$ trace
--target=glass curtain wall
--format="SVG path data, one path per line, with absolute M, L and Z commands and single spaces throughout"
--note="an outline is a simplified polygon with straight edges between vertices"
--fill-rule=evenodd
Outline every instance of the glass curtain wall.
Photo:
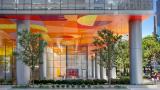
M 157 3 L 156 7 L 157 5 L 156 9 L 157 19 L 157 34 L 160 35 L 160 0 L 157 0 L 157 1 L 156 5 Z M 160 36 L 158 39 L 160 40 Z
M 119 10 L 149 10 L 153 8 L 153 0 L 0 0 L 1 5 L 0 8 L 1 9 L 22 9 L 26 10 L 30 9 L 35 10 L 43 10 L 43 9 L 47 10 L 54 9 L 52 10 L 59 9 L 68 9 L 75 10 L 73 9 L 88 10 L 110 10 L 114 9 Z
M 75 50 L 75 46 L 63 46 L 60 48 L 56 46 L 52 46 L 54 47 L 50 47 L 50 50 L 53 50 L 53 53 L 49 53 L 49 51 L 47 51 L 47 60 L 46 58 L 47 62 L 49 60 L 51 61 L 48 63 L 47 68 L 48 72 L 53 72 L 53 79 L 57 80 L 68 79 L 86 79 L 87 69 L 87 57 L 86 53 L 87 51 L 86 46 L 82 47 L 79 47 L 79 51 Z M 48 65 L 50 64 L 53 63 L 53 65 L 54 66 L 50 65 Z M 50 75 L 52 75 L 51 73 Z M 49 75 L 48 77 L 50 77 Z M 51 62 L 52 61 L 54 62 Z M 53 71 L 50 71 L 51 70 Z
M 16 71 L 15 66 L 15 62 L 16 64 L 14 57 L 13 56 L 13 52 L 15 47 L 14 46 L 14 41 L 12 40 L 8 40 L 4 39 L 6 40 L 0 40 L 0 79 L 3 80 L 13 80 L 14 82 L 15 78 L 15 69 Z

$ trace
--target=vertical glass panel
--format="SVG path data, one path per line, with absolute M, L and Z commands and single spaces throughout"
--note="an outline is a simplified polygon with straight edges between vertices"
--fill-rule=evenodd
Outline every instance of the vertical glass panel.
M 140 10 L 141 10 L 141 5 L 142 1 L 141 3 L 142 0 L 139 0 L 137 3 L 137 9 Z
M 108 0 L 105 0 L 105 9 L 110 10 L 112 5 Z
M 89 9 L 89 0 L 76 0 L 76 9 Z
M 0 9 L 4 9 L 2 8 L 3 6 L 3 0 L 0 0 Z
M 78 3 L 75 3 L 79 0 L 67 0 L 69 1 L 68 4 L 68 9 L 76 9 L 76 4 Z
M 47 7 L 49 9 L 60 9 L 60 0 L 48 0 Z
M 47 0 L 32 0 L 32 9 L 46 9 L 46 6 Z
M 0 66 L 0 78 L 4 78 L 4 71 L 5 73 L 4 65 L 5 67 L 3 55 L 1 55 L 0 58 L 0 63 L 1 61 Z M 3 51 L 3 49 L 0 50 Z
M 16 2 L 17 4 L 17 9 L 24 9 L 24 6 L 25 0 L 20 0 Z M 27 4 L 27 3 L 26 2 L 26 4 Z
M 109 2 L 111 5 L 111 9 L 118 9 L 118 6 L 119 0 L 109 0 Z
M 89 9 L 94 9 L 94 0 L 90 0 L 89 3 Z
M 118 9 L 122 10 L 126 8 L 127 2 L 127 0 L 119 0 L 118 5 Z
M 105 4 L 105 0 L 90 0 L 91 5 L 90 3 L 91 6 L 91 9 L 104 9 Z
M 130 8 L 128 9 L 134 10 L 135 9 L 134 4 L 135 6 L 135 0 L 130 0 Z
M 61 9 L 69 9 L 69 4 L 70 0 L 61 0 L 61 4 L 60 2 L 61 6 Z M 70 7 L 72 7 L 71 5 Z M 72 2 L 71 1 L 71 3 L 72 3 Z M 75 3 L 74 2 L 74 4 L 75 4 Z
M 67 67 L 66 66 L 66 62 L 64 61 L 59 62 L 61 63 L 61 68 Z
M 59 61 L 54 61 L 54 66 L 55 68 L 60 67 L 61 67 L 61 62 Z
M 81 63 L 82 69 L 86 69 L 86 55 L 81 55 L 81 61 L 82 59 Z
M 145 5 L 144 9 L 149 10 L 149 9 L 153 8 L 152 3 L 153 1 L 152 0 L 148 0 L 145 2 Z
M 17 0 L 17 9 L 31 9 L 31 0 Z
M 61 68 L 61 76 L 60 74 L 61 78 L 61 79 L 65 79 L 66 73 L 66 68 Z
M 13 54 L 12 56 L 13 50 L 13 41 L 4 39 L 0 40 L 0 79 L 5 80 L 10 80 L 14 77 L 12 77 L 13 75 L 12 71 L 13 69 L 12 70 L 13 64 L 14 63 L 10 63 L 13 61 L 13 56 L 12 58 Z M 2 34 L 1 32 L 0 34 Z
M 2 4 L 3 2 L 2 7 L 4 9 L 16 9 L 16 3 L 15 5 L 16 1 L 14 0 L 2 0 Z

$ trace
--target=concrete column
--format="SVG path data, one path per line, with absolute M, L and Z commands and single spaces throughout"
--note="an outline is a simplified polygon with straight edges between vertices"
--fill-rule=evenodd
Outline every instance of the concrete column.
M 138 20 L 130 20 L 129 23 L 129 36 L 130 52 L 130 76 L 131 84 L 142 84 L 142 74 L 143 76 L 142 71 L 142 25 L 141 25 L 142 23 L 140 19 Z
M 42 55 L 40 59 L 40 68 L 39 66 L 40 74 L 40 80 L 46 79 L 47 75 L 46 73 L 47 69 L 46 67 L 47 67 L 46 63 L 47 65 L 46 60 L 47 60 L 46 57 L 46 49 L 45 47 Z
M 88 79 L 88 44 L 86 47 L 86 79 Z
M 95 57 L 91 56 L 91 71 L 92 75 L 91 75 L 93 79 L 94 77 L 94 58 Z
M 97 66 L 97 53 L 95 53 L 95 79 L 98 79 Z
M 103 79 L 106 79 L 107 81 L 106 69 L 107 68 L 103 67 Z
M 112 67 L 111 73 L 111 77 L 112 79 L 116 79 L 116 67 Z
M 16 63 L 16 74 L 17 84 L 27 84 L 29 82 L 30 78 L 30 68 L 26 65 L 25 65 L 21 59 L 20 61 L 18 57 L 17 56 Z M 17 32 L 21 32 L 23 30 L 28 30 L 29 32 L 29 27 L 28 29 L 29 26 L 29 20 L 25 21 L 26 20 L 17 20 Z M 17 51 L 18 51 L 22 49 L 21 46 L 20 46 L 18 41 L 19 37 L 17 34 Z M 26 24 L 27 22 L 28 24 Z
M 68 46 L 66 44 L 66 77 L 64 78 L 68 79 L 67 71 L 68 69 L 68 62 L 69 58 L 68 53 L 69 55 L 68 50 Z
M 100 71 L 100 79 L 103 79 L 103 64 L 102 66 L 103 63 L 101 59 L 100 60 L 100 65 L 99 63 Z

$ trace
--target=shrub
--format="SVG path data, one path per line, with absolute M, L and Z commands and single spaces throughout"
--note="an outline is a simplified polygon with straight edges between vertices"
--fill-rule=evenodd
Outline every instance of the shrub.
M 88 88 L 91 88 L 91 85 L 87 85 Z
M 68 84 L 67 83 L 66 88 L 69 88 L 71 86 Z
M 72 88 L 75 88 L 75 85 L 71 85 Z
M 90 79 L 86 80 L 79 79 L 75 80 L 55 80 L 57 81 L 51 80 L 34 80 L 34 84 L 46 84 L 44 85 L 49 84 L 63 84 L 76 85 L 83 85 L 81 84 L 90 85 L 103 85 L 107 83 L 107 80 L 98 79 L 94 80 L 88 80 Z
M 52 85 L 52 88 L 55 88 L 55 85 Z
M 5 80 L 1 78 L 0 80 L 0 84 L 3 84 Z
M 63 84 L 60 86 L 63 88 L 65 88 L 65 85 Z
M 56 88 L 60 88 L 60 86 L 58 85 L 56 85 Z
M 11 85 L 12 84 L 12 80 L 11 79 L 7 79 L 7 80 L 1 78 L 0 80 L 0 84 L 3 85 Z
M 81 87 L 84 88 L 85 88 L 85 84 L 82 84 Z
M 130 84 L 130 80 L 129 77 L 122 77 L 119 79 L 112 79 L 111 83 L 114 84 Z

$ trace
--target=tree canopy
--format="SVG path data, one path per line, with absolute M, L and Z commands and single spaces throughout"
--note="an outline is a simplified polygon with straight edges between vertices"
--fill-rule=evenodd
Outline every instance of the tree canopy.
M 33 70 L 34 70 L 36 64 L 37 66 L 39 63 L 40 56 L 43 54 L 41 54 L 43 51 L 43 49 L 47 44 L 48 43 L 41 38 L 41 34 L 37 33 L 33 33 L 26 30 L 24 30 L 22 31 L 17 33 L 18 35 L 18 41 L 19 45 L 17 49 L 19 49 L 16 52 L 16 53 L 18 56 L 19 60 L 21 60 L 28 66 Z
M 108 71 L 109 86 L 111 83 L 111 72 L 114 60 L 114 58 L 115 46 L 118 41 L 119 40 L 121 39 L 121 35 L 115 34 L 111 31 L 106 29 L 103 29 L 97 32 L 97 34 L 98 36 L 94 38 L 94 42 L 93 43 L 96 47 L 96 53 L 98 53 L 101 61 L 103 62 L 99 64 L 104 65 L 102 66 L 106 67 L 107 72 L 106 70 L 107 73 Z
M 128 75 L 129 72 L 126 71 L 127 68 L 129 71 L 129 63 L 130 65 L 129 60 L 129 44 L 128 40 L 123 40 L 121 39 L 117 44 L 115 48 L 115 56 L 116 56 L 115 60 L 115 64 L 117 68 L 117 69 L 122 70 L 124 70 L 119 72 L 123 75 Z
M 154 59 L 155 60 L 159 62 L 160 60 L 160 43 L 157 39 L 156 36 L 152 35 L 150 35 L 143 38 L 143 64 L 144 66 L 148 64 L 148 62 L 149 62 Z

